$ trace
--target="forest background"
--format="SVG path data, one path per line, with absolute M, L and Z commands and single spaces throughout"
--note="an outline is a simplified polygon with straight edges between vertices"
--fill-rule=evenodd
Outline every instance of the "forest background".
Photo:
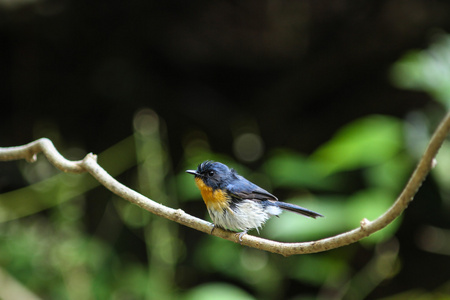
M 326 215 L 323 219 L 311 220 L 287 213 L 268 222 L 261 232 L 261 237 L 283 241 L 306 241 L 324 238 L 357 227 L 362 218 L 375 219 L 392 204 L 416 164 L 432 132 L 450 105 L 450 4 L 445 1 L 247 1 L 181 2 L 173 1 L 0 1 L 0 118 L 1 146 L 21 145 L 46 136 L 67 159 L 81 159 L 88 151 L 99 154 L 99 164 L 123 183 L 161 203 L 210 220 L 191 176 L 184 173 L 206 159 L 219 160 L 235 168 L 243 175 L 277 195 L 279 199 L 307 207 Z M 155 216 L 113 195 L 87 175 L 62 174 L 41 156 L 36 163 L 0 162 L 0 272 L 7 282 L 2 291 L 16 285 L 24 296 L 48 299 L 208 299 L 220 295 L 227 299 L 408 299 L 450 297 L 450 175 L 450 144 L 446 141 L 437 158 L 437 166 L 401 218 L 382 231 L 354 245 L 318 254 L 285 257 L 252 249 L 192 230 Z

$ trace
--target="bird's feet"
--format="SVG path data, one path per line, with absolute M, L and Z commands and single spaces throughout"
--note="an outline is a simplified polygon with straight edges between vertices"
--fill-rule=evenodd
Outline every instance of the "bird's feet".
M 214 230 L 215 230 L 216 226 L 214 223 L 213 226 L 210 232 L 210 235 L 212 235 Z
M 239 233 L 237 233 L 239 240 L 240 244 L 242 242 L 242 238 L 246 233 L 247 235 L 247 230 L 246 230 L 244 231 L 243 231 Z
M 237 237 L 238 235 L 239 243 L 243 242 L 242 241 L 242 239 L 245 234 L 247 234 L 248 230 L 246 230 L 239 233 L 236 233 Z M 214 223 L 213 226 L 210 232 L 210 235 L 212 235 L 216 227 L 216 226 Z

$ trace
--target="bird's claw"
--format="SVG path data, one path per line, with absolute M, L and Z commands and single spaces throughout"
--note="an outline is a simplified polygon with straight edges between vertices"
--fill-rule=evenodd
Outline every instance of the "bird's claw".
M 248 230 L 246 230 L 239 233 L 236 233 L 238 237 L 239 241 L 239 243 L 241 243 L 243 239 L 243 235 L 244 237 L 245 233 L 246 235 Z M 214 223 L 213 226 L 210 232 L 210 235 L 212 235 L 216 227 L 216 226 Z
M 243 231 L 237 234 L 238 236 L 239 242 L 241 243 L 242 242 L 242 238 L 246 233 L 247 235 L 247 230 L 246 230 L 244 231 Z

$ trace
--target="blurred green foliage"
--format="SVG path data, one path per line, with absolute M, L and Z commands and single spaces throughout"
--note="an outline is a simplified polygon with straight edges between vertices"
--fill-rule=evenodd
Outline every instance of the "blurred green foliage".
M 432 95 L 434 99 L 445 105 L 448 110 L 450 107 L 450 51 L 450 36 L 442 32 L 434 35 L 434 43 L 428 48 L 424 50 L 410 50 L 400 61 L 396 63 L 392 69 L 391 76 L 393 83 L 402 88 L 424 91 Z
M 397 258 L 398 248 L 394 236 L 402 221 L 401 217 L 383 230 L 362 241 L 362 246 L 373 251 L 372 257 L 362 270 L 356 271 L 347 263 L 355 254 L 355 246 L 319 254 L 284 258 L 200 233 L 192 240 L 193 233 L 179 228 L 178 224 L 156 217 L 112 195 L 98 223 L 98 229 L 113 236 L 109 242 L 86 230 L 84 221 L 86 200 L 85 194 L 99 185 L 87 175 L 62 174 L 55 172 L 41 156 L 36 164 L 17 163 L 30 186 L 0 195 L 0 266 L 36 294 L 46 299 L 275 299 L 290 297 L 294 299 L 313 299 L 317 290 L 325 296 L 328 290 L 339 296 L 351 295 L 352 299 L 362 299 L 382 281 L 395 275 L 401 267 Z M 135 134 L 100 154 L 99 163 L 115 177 L 131 171 L 128 179 L 130 185 L 156 201 L 172 207 L 182 207 L 186 210 L 202 201 L 192 179 L 184 171 L 207 159 L 218 160 L 234 167 L 244 176 L 282 197 L 283 201 L 295 203 L 322 213 L 326 218 L 313 220 L 286 213 L 269 221 L 260 233 L 262 237 L 284 241 L 305 241 L 323 238 L 357 227 L 363 218 L 376 219 L 391 205 L 406 181 L 416 158 L 408 149 L 408 124 L 405 120 L 379 115 L 372 115 L 354 121 L 337 130 L 334 136 L 309 156 L 286 149 L 271 149 L 263 155 L 259 168 L 250 168 L 228 156 L 212 151 L 203 133 L 192 133 L 186 141 L 181 165 L 173 167 L 170 161 L 163 122 L 154 111 L 144 109 L 136 113 L 134 124 Z M 449 49 L 448 36 L 427 51 L 409 54 L 394 67 L 393 76 L 400 86 L 425 89 L 442 101 L 448 101 L 448 84 L 423 78 L 423 73 L 437 79 L 435 72 L 441 71 L 427 55 L 431 52 L 439 57 L 445 54 L 439 49 Z M 253 131 L 242 138 L 235 150 L 242 161 L 257 160 L 263 148 L 262 141 Z M 125 230 L 136 236 L 145 249 L 144 260 L 136 254 L 137 249 L 123 245 L 120 236 Z M 449 193 L 447 172 L 437 168 L 435 175 L 443 193 Z M 306 289 L 296 290 L 294 296 L 286 294 L 287 279 L 300 283 Z M 447 143 L 442 150 L 446 154 L 442 164 L 448 169 L 450 148 Z M 208 217 L 204 208 L 200 217 Z

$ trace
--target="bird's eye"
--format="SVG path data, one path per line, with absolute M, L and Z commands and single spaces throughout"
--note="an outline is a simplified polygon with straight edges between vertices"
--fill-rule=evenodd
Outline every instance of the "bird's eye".
M 209 171 L 208 175 L 211 177 L 214 176 L 215 172 L 213 171 Z

